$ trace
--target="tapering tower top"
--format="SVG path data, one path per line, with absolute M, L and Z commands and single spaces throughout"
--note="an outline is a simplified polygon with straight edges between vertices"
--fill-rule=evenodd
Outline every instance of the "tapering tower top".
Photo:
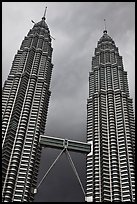
M 34 28 L 39 27 L 45 28 L 47 31 L 48 27 L 48 26 L 45 20 L 46 18 L 45 19 L 47 8 L 47 7 L 46 5 L 44 12 L 44 14 L 41 21 L 37 23 L 34 24 Z
M 106 19 L 104 19 L 104 23 L 105 29 L 103 32 L 103 33 L 107 33 L 106 24 Z
M 42 20 L 45 20 L 46 13 L 47 7 L 46 5 L 45 9 L 44 14 L 42 18 Z

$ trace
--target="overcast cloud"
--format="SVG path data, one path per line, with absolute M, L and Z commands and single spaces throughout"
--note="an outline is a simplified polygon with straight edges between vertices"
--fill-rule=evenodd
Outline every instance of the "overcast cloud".
M 94 54 L 95 47 L 97 46 L 97 42 L 103 34 L 104 26 L 104 17 L 106 21 L 108 33 L 113 39 L 119 49 L 119 53 L 123 58 L 124 69 L 128 74 L 130 95 L 134 103 L 135 99 L 135 2 L 45 2 L 2 2 L 2 81 L 4 82 L 9 73 L 14 56 L 20 46 L 22 41 L 29 31 L 33 26 L 31 20 L 38 22 L 40 21 L 43 15 L 45 6 L 48 6 L 46 20 L 50 30 L 51 35 L 56 39 L 52 41 L 53 53 L 52 61 L 54 65 L 51 81 L 51 86 L 50 88 L 52 93 L 48 113 L 47 124 L 45 132 L 46 135 L 71 139 L 82 141 L 86 141 L 86 131 L 87 109 L 86 109 L 88 94 L 88 75 L 91 68 L 91 59 Z M 36 195 L 35 201 L 75 202 L 84 202 L 84 197 L 78 183 L 70 166 L 64 155 L 63 156 L 52 171 L 50 175 L 48 176 Z M 52 163 L 59 151 L 55 150 L 45 149 L 42 154 L 39 177 L 40 179 L 50 164 Z M 85 155 L 71 153 L 72 156 L 79 171 L 83 184 L 85 185 Z

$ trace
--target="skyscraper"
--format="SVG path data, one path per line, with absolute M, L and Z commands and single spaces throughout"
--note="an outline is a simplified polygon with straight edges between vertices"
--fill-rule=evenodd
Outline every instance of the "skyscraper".
M 11 201 L 29 202 L 33 201 L 34 193 L 34 189 L 36 185 L 41 149 L 39 146 L 39 138 L 40 134 L 44 134 L 50 95 L 51 93 L 49 89 L 53 65 L 51 61 L 52 55 L 51 38 L 49 29 L 45 21 L 45 11 L 42 20 L 34 25 L 22 42 L 21 46 L 14 58 L 10 72 L 7 79 L 4 84 L 2 94 L 2 198 L 3 202 L 13 202 Z
M 93 155 L 87 156 L 87 190 L 86 195 L 87 201 L 99 202 L 108 201 L 135 201 L 135 145 L 134 118 L 132 100 L 129 94 L 128 82 L 127 77 L 127 73 L 124 69 L 122 59 L 116 46 L 112 38 L 107 34 L 107 30 L 104 30 L 103 35 L 97 43 L 97 48 L 95 48 L 95 55 L 92 59 L 92 69 L 89 74 L 89 97 L 87 101 L 87 142 L 93 142 Z

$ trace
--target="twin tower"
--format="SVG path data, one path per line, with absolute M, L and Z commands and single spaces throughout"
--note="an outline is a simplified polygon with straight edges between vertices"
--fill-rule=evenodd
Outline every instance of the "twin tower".
M 134 118 L 132 100 L 129 95 L 127 76 L 127 72 L 123 68 L 122 58 L 119 54 L 118 50 L 112 38 L 108 35 L 105 29 L 103 35 L 98 42 L 95 51 L 95 55 L 92 59 L 92 68 L 89 74 L 89 96 L 87 100 L 87 143 L 92 143 L 92 154 L 87 154 L 87 164 L 86 177 L 87 181 L 86 188 L 86 196 L 85 201 L 89 202 L 122 201 L 126 201 L 135 202 L 135 135 Z M 53 66 L 52 61 L 52 56 L 51 37 L 49 29 L 45 20 L 45 13 L 42 20 L 35 24 L 24 39 L 17 53 L 14 58 L 10 72 L 7 79 L 4 84 L 2 92 L 2 198 L 3 202 L 11 202 L 15 201 L 24 202 L 32 202 L 34 198 L 34 191 L 31 190 L 36 188 L 38 171 L 40 161 L 41 147 L 39 144 L 40 135 L 44 134 L 48 109 L 49 100 L 51 92 L 49 91 Z

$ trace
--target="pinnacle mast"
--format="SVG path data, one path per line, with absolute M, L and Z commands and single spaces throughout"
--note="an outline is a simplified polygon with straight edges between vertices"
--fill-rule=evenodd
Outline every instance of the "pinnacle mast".
M 46 16 L 47 6 L 45 8 L 44 14 L 42 18 L 42 20 L 43 20 L 47 19 L 44 17 Z
M 103 33 L 107 33 L 106 24 L 106 19 L 104 19 L 104 23 L 105 31 L 104 29 Z

